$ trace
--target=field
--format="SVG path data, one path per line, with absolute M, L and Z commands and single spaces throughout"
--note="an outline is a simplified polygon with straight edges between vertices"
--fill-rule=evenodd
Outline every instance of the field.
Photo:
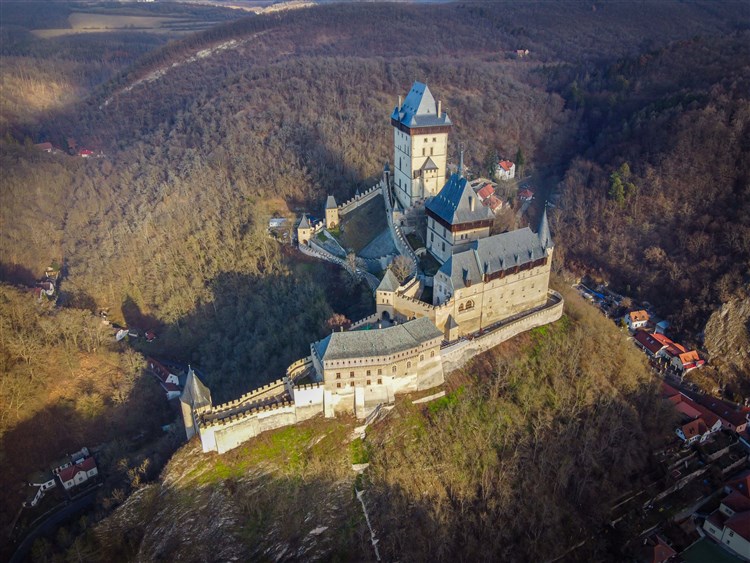
M 99 33 L 117 30 L 122 31 L 181 34 L 190 33 L 211 27 L 219 22 L 186 17 L 172 17 L 110 14 L 95 12 L 76 12 L 68 16 L 69 28 L 45 29 L 35 29 L 31 31 L 37 37 L 45 39 L 73 34 L 90 33 Z

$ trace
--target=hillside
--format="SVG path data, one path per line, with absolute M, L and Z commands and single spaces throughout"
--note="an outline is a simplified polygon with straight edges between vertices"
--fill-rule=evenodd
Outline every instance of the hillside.
M 643 358 L 610 323 L 572 292 L 566 293 L 567 313 L 561 321 L 505 343 L 449 377 L 450 395 L 425 406 L 400 400 L 393 411 L 369 428 L 363 445 L 349 442 L 353 421 L 315 419 L 301 425 L 267 433 L 222 456 L 200 453 L 196 441 L 186 445 L 173 457 L 158 483 L 144 487 L 75 546 L 78 553 L 123 554 L 132 560 L 177 559 L 192 561 L 220 558 L 292 560 L 374 560 L 367 527 L 353 488 L 364 489 L 370 521 L 379 539 L 379 551 L 384 560 L 469 559 L 516 561 L 550 559 L 563 553 L 604 526 L 611 502 L 627 487 L 634 487 L 669 415 L 644 364 Z M 601 537 L 576 551 L 576 560 L 607 559 L 619 548 Z M 369 459 L 370 467 L 358 478 L 349 464 Z
M 371 313 L 372 295 L 340 270 L 305 258 L 267 236 L 268 218 L 320 210 L 328 193 L 341 201 L 374 182 L 393 153 L 388 115 L 415 79 L 427 81 L 454 123 L 449 142 L 453 164 L 463 144 L 469 170 L 478 174 L 489 152 L 524 156 L 526 171 L 539 178 L 537 205 L 550 193 L 557 270 L 593 274 L 638 300 L 649 300 L 690 344 L 704 331 L 718 378 L 731 378 L 734 391 L 747 389 L 748 355 L 729 348 L 747 343 L 745 296 L 750 272 L 750 75 L 750 20 L 744 3 L 653 1 L 633 7 L 625 2 L 516 2 L 437 5 L 363 4 L 326 6 L 238 19 L 167 41 L 168 35 L 128 32 L 42 38 L 32 35 L 41 7 L 0 22 L 3 88 L 0 95 L 0 304 L 2 467 L 13 491 L 2 514 L 6 524 L 19 505 L 24 473 L 59 450 L 85 442 L 112 441 L 105 467 L 115 477 L 100 496 L 97 513 L 36 550 L 38 560 L 73 548 L 78 558 L 176 559 L 251 558 L 365 559 L 373 556 L 360 508 L 352 496 L 350 421 L 313 421 L 306 426 L 262 436 L 229 456 L 194 456 L 195 443 L 180 449 L 158 483 L 151 484 L 176 444 L 159 429 L 171 417 L 147 378 L 134 378 L 141 359 L 113 345 L 94 314 L 105 307 L 115 322 L 158 332 L 158 340 L 133 349 L 201 366 L 216 400 L 226 400 L 275 378 L 327 331 L 326 320 L 336 313 L 355 320 Z M 614 327 L 568 296 L 567 320 L 508 343 L 451 378 L 451 397 L 425 410 L 403 402 L 370 433 L 366 499 L 388 559 L 419 560 L 429 551 L 445 561 L 462 554 L 510 560 L 553 559 L 603 525 L 610 501 L 637 479 L 653 440 L 667 422 L 639 355 L 622 344 Z M 62 264 L 60 308 L 40 309 L 10 285 L 27 286 L 51 261 Z M 620 558 L 615 538 L 587 542 L 580 559 Z M 64 28 L 70 7 L 55 3 L 43 27 Z M 149 444 L 122 444 L 144 427 Z M 49 155 L 31 146 L 46 140 L 62 150 Z M 103 153 L 101 159 L 75 157 L 81 147 Z M 119 505 L 119 511 L 97 529 L 91 524 Z M 132 384 L 125 392 L 101 374 Z M 215 8 L 182 7 L 209 16 Z M 219 533 L 221 552 L 207 551 Z

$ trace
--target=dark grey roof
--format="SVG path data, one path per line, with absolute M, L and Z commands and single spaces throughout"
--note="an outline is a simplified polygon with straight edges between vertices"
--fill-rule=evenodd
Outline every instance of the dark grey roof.
M 382 329 L 367 330 L 346 332 L 335 332 L 312 345 L 323 361 L 388 355 L 411 349 L 427 341 L 444 336 L 429 318 L 424 317 L 399 325 Z
M 299 228 L 310 228 L 310 224 L 307 218 L 306 214 L 303 213 L 303 215 L 298 227 Z
M 493 212 L 487 207 L 483 206 L 480 199 L 473 190 L 467 180 L 458 174 L 453 174 L 439 193 L 427 202 L 426 209 L 430 211 L 445 221 L 452 225 L 483 220 L 492 220 L 494 216 Z M 471 210 L 470 198 L 474 198 L 474 211 Z
M 453 254 L 439 270 L 451 279 L 454 291 L 482 281 L 483 275 L 489 275 L 545 257 L 546 252 L 541 243 L 540 238 L 527 227 L 517 230 L 492 236 L 472 242 L 469 248 Z
M 421 169 L 424 170 L 436 170 L 439 168 L 438 167 L 432 159 L 431 157 L 428 157 L 424 164 L 422 165 Z
M 437 114 L 437 104 L 428 87 L 424 84 L 420 82 L 415 82 L 405 99 L 401 107 L 396 107 L 393 112 L 391 118 L 409 127 L 422 127 L 452 125 L 448 116 L 444 111 L 439 117 Z
M 185 386 L 180 398 L 182 402 L 192 405 L 193 408 L 195 408 L 212 404 L 211 394 L 209 389 L 202 383 L 191 367 L 189 370 Z
M 551 248 L 553 247 L 553 244 L 549 227 L 546 210 L 546 206 L 545 206 L 540 222 L 538 230 L 538 236 L 541 244 L 544 249 Z
M 400 285 L 399 281 L 393 273 L 390 268 L 387 269 L 383 278 L 377 288 L 377 291 L 395 291 Z
M 329 209 L 336 208 L 338 207 L 336 203 L 336 201 L 333 195 L 329 195 L 327 198 L 325 209 Z

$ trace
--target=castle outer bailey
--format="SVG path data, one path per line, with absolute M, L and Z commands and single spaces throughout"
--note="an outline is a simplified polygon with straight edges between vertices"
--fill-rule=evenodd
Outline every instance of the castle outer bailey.
M 524 331 L 556 321 L 563 313 L 563 298 L 548 286 L 554 246 L 545 210 L 535 234 L 529 227 L 490 236 L 493 214 L 479 199 L 464 175 L 462 163 L 446 182 L 447 138 L 451 123 L 424 83 L 416 82 L 403 102 L 396 107 L 390 120 L 394 128 L 394 167 L 392 176 L 387 166 L 381 184 L 339 207 L 331 196 L 325 204 L 325 222 L 328 228 L 337 228 L 341 217 L 377 195 L 382 195 L 391 234 L 402 253 L 410 251 L 397 223 L 391 201 L 397 200 L 404 210 L 423 205 L 427 217 L 426 248 L 442 265 L 431 279 L 418 272 L 401 283 L 389 268 L 375 290 L 376 312 L 346 332 L 336 332 L 310 345 L 310 355 L 290 365 L 284 377 L 225 404 L 213 405 L 210 392 L 191 369 L 181 400 L 187 438 L 199 434 L 204 451 L 226 452 L 264 431 L 296 423 L 320 414 L 331 417 L 348 412 L 363 420 L 381 404 L 394 402 L 396 395 L 434 388 L 444 383 L 444 373 L 460 367 L 471 358 Z M 311 225 L 304 214 L 296 232 L 301 248 L 323 225 Z M 424 300 L 429 285 L 433 287 L 429 301 Z

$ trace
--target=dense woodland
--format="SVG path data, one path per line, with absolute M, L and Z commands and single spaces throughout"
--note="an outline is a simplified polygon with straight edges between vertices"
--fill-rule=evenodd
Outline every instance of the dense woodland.
M 551 180 L 539 190 L 554 194 L 553 230 L 559 267 L 595 274 L 635 298 L 650 300 L 689 339 L 701 331 L 710 313 L 749 282 L 750 234 L 749 19 L 743 3 L 678 3 L 654 1 L 634 10 L 624 2 L 509 3 L 414 6 L 387 4 L 332 6 L 238 19 L 175 41 L 144 33 L 89 34 L 40 41 L 29 33 L 31 28 L 60 26 L 67 16 L 60 6 L 44 14 L 19 10 L 0 22 L 3 89 L 0 93 L 0 281 L 29 286 L 52 261 L 63 265 L 58 308 L 36 306 L 29 295 L 2 285 L 2 410 L 4 466 L 25 432 L 44 433 L 58 416 L 47 406 L 63 401 L 78 429 L 70 443 L 95 439 L 84 431 L 89 409 L 98 417 L 115 411 L 120 387 L 92 382 L 54 394 L 60 365 L 76 379 L 81 365 L 125 375 L 136 360 L 112 343 L 92 313 L 105 307 L 114 321 L 159 333 L 156 343 L 135 345 L 141 354 L 160 354 L 201 366 L 216 399 L 227 399 L 276 377 L 329 329 L 325 321 L 338 313 L 354 320 L 370 313 L 372 296 L 336 269 L 304 260 L 266 235 L 268 217 L 320 209 L 328 193 L 342 200 L 376 181 L 391 153 L 390 111 L 414 80 L 426 81 L 452 118 L 451 151 L 464 144 L 470 169 L 479 171 L 489 151 L 511 158 L 521 152 L 527 170 Z M 595 352 L 562 365 L 549 361 L 582 340 L 583 321 L 542 333 L 526 359 L 491 362 L 473 374 L 464 399 L 427 421 L 435 444 L 417 431 L 413 448 L 397 449 L 382 437 L 386 454 L 375 463 L 372 486 L 394 504 L 378 506 L 390 535 L 383 545 L 396 558 L 434 548 L 446 559 L 463 549 L 480 554 L 478 541 L 488 541 L 493 554 L 547 558 L 560 552 L 553 540 L 577 527 L 591 530 L 600 522 L 607 503 L 594 506 L 597 495 L 607 496 L 638 470 L 648 435 L 662 419 L 640 416 L 657 407 L 641 369 L 627 361 L 619 384 L 615 362 Z M 491 538 L 488 523 L 514 513 L 549 525 L 529 533 L 509 526 L 506 534 Z M 616 417 L 632 422 L 621 434 L 622 471 L 611 471 L 614 439 L 602 422 Z M 570 459 L 565 450 L 578 435 L 613 446 Z M 408 512 L 434 544 L 414 541 L 395 525 Z M 560 468 L 582 463 L 584 479 L 565 471 L 553 480 L 541 462 L 557 456 Z M 160 416 L 143 395 L 133 395 L 146 425 L 157 426 Z M 454 447 L 469 439 L 491 458 L 462 458 Z M 516 504 L 530 491 L 556 502 L 520 510 Z M 513 487 L 500 490 L 486 480 L 502 471 L 512 476 Z M 441 470 L 410 470 L 414 461 L 428 455 Z M 79 147 L 103 152 L 103 158 L 82 159 L 72 156 Z M 46 155 L 31 145 L 50 140 L 62 152 Z M 415 493 L 432 478 L 430 493 L 422 506 Z M 474 437 L 456 434 L 465 426 L 479 429 Z M 555 514 L 534 512 L 545 507 L 566 507 Z M 530 49 L 529 57 L 517 59 L 517 48 Z M 585 389 L 570 383 L 584 373 Z M 451 537 L 447 529 L 467 530 Z

